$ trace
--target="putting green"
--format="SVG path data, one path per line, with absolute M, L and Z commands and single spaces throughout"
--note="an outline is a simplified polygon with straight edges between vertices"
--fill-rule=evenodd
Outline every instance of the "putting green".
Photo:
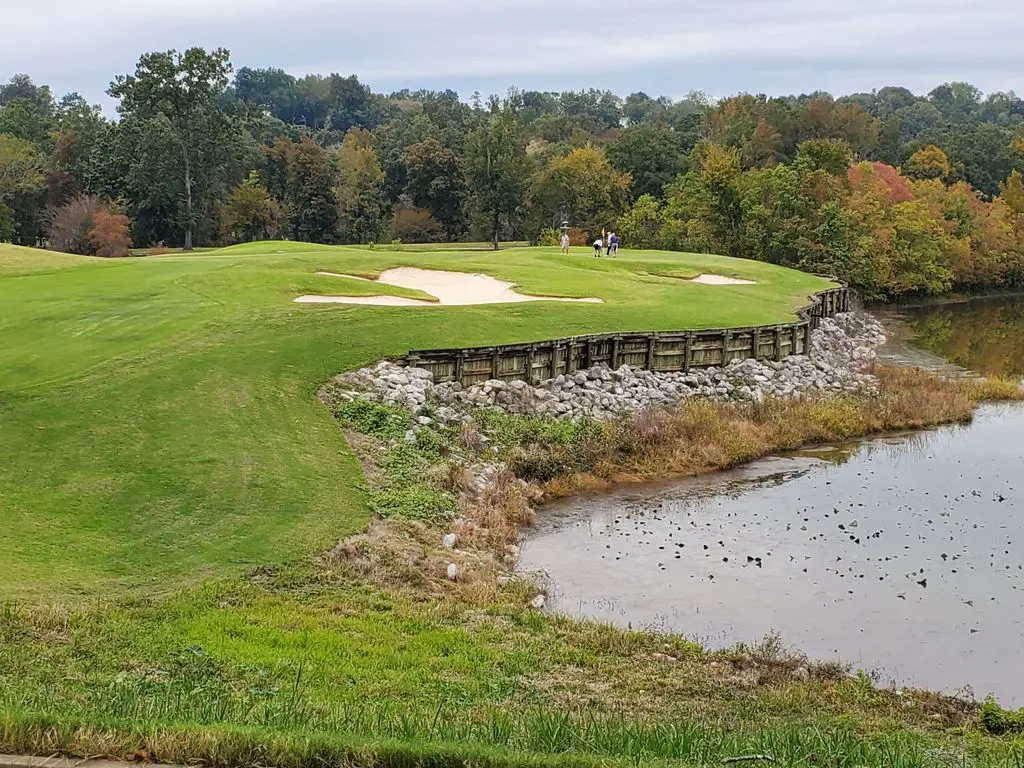
M 826 281 L 773 265 L 706 255 L 624 251 L 618 259 L 595 259 L 583 249 L 563 257 L 556 248 L 516 249 L 498 252 L 401 252 L 274 242 L 194 254 L 105 261 L 0 245 L 0 516 L 5 534 L 0 538 L 0 597 L 134 590 L 159 591 L 306 555 L 356 530 L 367 522 L 358 466 L 329 413 L 315 399 L 317 386 L 333 374 L 415 348 L 482 345 L 614 330 L 677 329 L 783 322 Z M 515 284 L 523 294 L 601 298 L 602 304 L 540 302 L 478 306 L 394 307 L 295 304 L 297 295 L 343 293 L 425 298 L 419 291 L 315 274 L 321 272 L 375 277 L 387 269 L 405 266 L 484 274 Z M 756 285 L 704 285 L 679 279 L 712 274 L 753 281 Z

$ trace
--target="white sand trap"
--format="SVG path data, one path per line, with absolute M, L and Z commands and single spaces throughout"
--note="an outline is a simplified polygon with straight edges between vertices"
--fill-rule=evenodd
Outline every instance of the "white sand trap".
M 689 282 L 711 285 L 753 285 L 757 282 L 712 274 L 703 274 L 691 280 Z
M 518 293 L 513 284 L 486 275 L 402 267 L 384 271 L 375 282 L 385 285 L 421 291 L 437 298 L 437 302 L 390 296 L 327 296 L 307 295 L 298 297 L 295 301 L 299 303 L 334 303 L 391 306 L 463 306 L 502 303 L 515 303 L 539 301 L 550 301 L 580 303 L 604 303 L 598 298 L 564 298 L 535 296 Z M 327 272 L 318 272 L 319 275 L 362 280 L 366 278 Z

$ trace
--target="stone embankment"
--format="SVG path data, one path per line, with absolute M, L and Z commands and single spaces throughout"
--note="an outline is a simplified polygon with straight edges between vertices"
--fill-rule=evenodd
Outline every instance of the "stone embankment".
M 876 357 L 876 348 L 885 342 L 884 328 L 869 314 L 853 311 L 822 320 L 820 328 L 812 332 L 811 355 L 790 357 L 780 361 L 743 360 L 724 367 L 673 373 L 657 373 L 625 366 L 616 370 L 600 366 L 551 379 L 533 387 L 522 381 L 490 381 L 466 389 L 457 383 L 435 383 L 430 372 L 386 362 L 338 376 L 327 385 L 333 400 L 367 399 L 404 408 L 414 414 L 422 425 L 436 421 L 453 424 L 468 420 L 473 411 L 482 408 L 561 419 L 592 418 L 603 421 L 650 407 L 667 406 L 696 397 L 722 402 L 822 396 L 829 394 L 872 394 L 877 390 L 878 380 L 866 370 Z

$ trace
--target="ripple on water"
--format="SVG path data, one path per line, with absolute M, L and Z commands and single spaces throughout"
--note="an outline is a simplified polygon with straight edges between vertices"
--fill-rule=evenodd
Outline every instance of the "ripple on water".
M 721 644 L 756 641 L 777 630 L 788 643 L 819 659 L 836 658 L 880 673 L 885 680 L 954 692 L 969 684 L 977 696 L 994 693 L 1007 703 L 1024 703 L 1024 529 L 1017 517 L 1024 507 L 1024 406 L 992 406 L 982 409 L 973 425 L 873 440 L 765 460 L 739 470 L 699 478 L 636 487 L 558 502 L 542 510 L 538 527 L 525 538 L 520 568 L 550 574 L 553 610 L 634 626 L 653 626 Z

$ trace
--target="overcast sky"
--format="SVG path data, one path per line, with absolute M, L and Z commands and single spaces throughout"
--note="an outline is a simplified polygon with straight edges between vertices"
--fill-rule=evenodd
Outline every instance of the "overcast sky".
M 637 90 L 676 97 L 696 89 L 718 97 L 742 91 L 782 94 L 828 90 L 838 95 L 896 84 L 924 93 L 943 81 L 964 78 L 986 91 L 1014 89 L 1024 94 L 1024 3 L 1020 0 L 539 0 L 101 0 L 0 0 L 0 81 L 22 71 L 61 94 L 75 89 L 94 102 L 110 103 L 103 94 L 113 75 L 131 71 L 141 52 L 195 46 L 229 48 L 235 66 L 281 67 L 292 73 L 355 73 L 379 92 L 405 87 L 456 88 L 466 99 L 474 90 L 503 93 L 511 84 L 526 89 L 559 90 L 589 87 L 608 88 L 624 95 Z

